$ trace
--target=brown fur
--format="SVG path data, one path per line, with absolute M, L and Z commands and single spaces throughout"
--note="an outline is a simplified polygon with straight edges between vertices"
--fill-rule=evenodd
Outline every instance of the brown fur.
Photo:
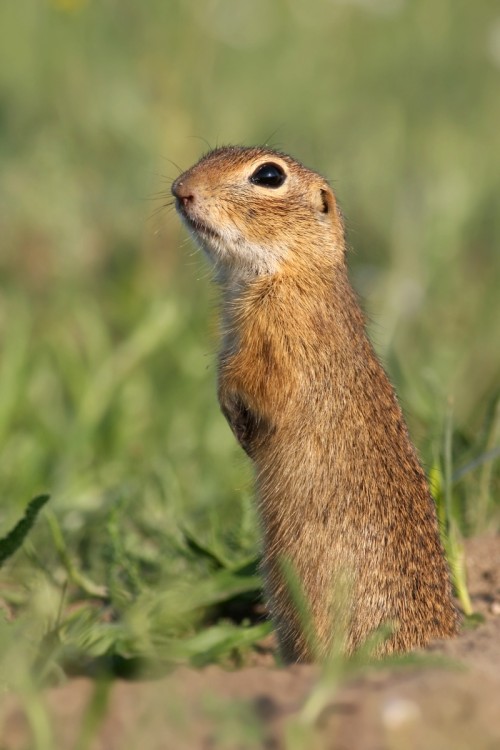
M 377 652 L 405 651 L 457 633 L 458 616 L 452 602 L 448 571 L 440 542 L 434 505 L 391 385 L 366 336 L 364 319 L 347 277 L 343 225 L 332 190 L 323 178 L 284 154 L 265 149 L 229 147 L 211 152 L 173 184 L 178 210 L 215 265 L 223 293 L 223 337 L 219 361 L 219 401 L 235 435 L 255 465 L 264 544 L 263 567 L 270 610 L 277 629 L 282 654 L 287 661 L 311 659 L 312 652 L 283 573 L 283 559 L 294 569 L 310 611 L 314 634 L 320 655 L 325 655 L 339 639 L 346 653 L 357 649 L 378 627 L 389 626 L 392 632 Z M 248 179 L 259 165 L 272 162 L 287 173 L 283 186 L 275 189 L 252 184 Z

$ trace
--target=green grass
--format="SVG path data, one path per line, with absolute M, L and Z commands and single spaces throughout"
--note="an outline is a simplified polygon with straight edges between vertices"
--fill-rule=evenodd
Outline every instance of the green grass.
M 25 541 L 0 570 L 0 687 L 22 686 L 81 671 L 131 675 L 184 663 L 240 664 L 270 626 L 260 621 L 259 535 L 252 499 L 251 471 L 217 409 L 215 393 L 216 306 L 207 268 L 187 241 L 168 204 L 170 179 L 207 149 L 204 142 L 275 143 L 330 177 L 346 213 L 353 281 L 366 303 L 373 340 L 393 378 L 435 492 L 457 584 L 464 590 L 460 553 L 461 536 L 498 526 L 500 411 L 498 326 L 500 275 L 500 130 L 498 11 L 494 2 L 335 3 L 317 0 L 315 12 L 305 14 L 300 3 L 258 3 L 246 18 L 246 3 L 207 3 L 151 2 L 30 1 L 0 3 L 0 483 L 0 538 L 21 519 L 31 498 L 47 492 L 52 497 Z

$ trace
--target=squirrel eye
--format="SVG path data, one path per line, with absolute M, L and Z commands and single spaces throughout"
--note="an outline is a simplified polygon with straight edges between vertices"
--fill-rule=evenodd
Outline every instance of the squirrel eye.
M 267 188 L 278 188 L 286 181 L 286 175 L 282 167 L 274 163 L 269 162 L 259 166 L 251 176 L 250 181 L 255 185 Z

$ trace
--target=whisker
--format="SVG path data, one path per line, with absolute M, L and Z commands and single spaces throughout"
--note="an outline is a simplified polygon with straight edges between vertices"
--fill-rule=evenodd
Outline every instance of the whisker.
M 271 143 L 271 142 L 274 137 L 283 127 L 283 125 L 280 125 L 271 133 L 269 137 L 265 139 L 264 144 L 264 146 L 269 147 L 271 147 L 278 150 L 282 149 L 282 144 L 280 143 Z
M 166 197 L 170 194 L 167 193 L 163 190 L 156 192 L 149 195 L 138 200 L 152 201 L 161 199 Z M 174 200 L 172 197 L 171 201 L 173 204 Z
M 160 158 L 168 162 L 178 170 L 179 174 L 181 174 L 184 170 L 176 163 L 172 160 L 167 157 L 160 155 Z
M 201 136 L 195 135 L 193 135 L 188 137 L 199 140 L 207 146 L 209 152 L 213 150 L 213 148 L 210 143 L 207 139 Z
M 175 180 L 176 178 L 169 175 L 166 175 L 160 172 L 155 171 L 153 173 L 155 177 L 168 184 L 172 184 Z
M 149 215 L 147 221 L 151 220 L 167 209 L 167 210 L 171 210 L 174 206 L 174 202 L 172 201 L 170 202 L 164 203 L 159 206 L 152 211 Z

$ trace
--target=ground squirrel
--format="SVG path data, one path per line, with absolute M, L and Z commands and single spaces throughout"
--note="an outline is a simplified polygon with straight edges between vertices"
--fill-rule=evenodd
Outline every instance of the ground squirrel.
M 212 151 L 174 181 L 172 190 L 180 216 L 212 262 L 222 290 L 222 336 L 218 375 L 218 394 L 221 408 L 237 439 L 254 463 L 263 540 L 263 570 L 270 612 L 276 626 L 281 653 L 286 661 L 301 661 L 327 654 L 338 636 L 344 651 L 350 654 L 376 630 L 388 626 L 389 634 L 377 653 L 403 652 L 456 633 L 458 620 L 452 600 L 449 575 L 440 541 L 434 504 L 391 385 L 366 336 L 364 318 L 347 276 L 343 222 L 329 182 L 286 154 L 265 148 L 224 147 Z M 283 566 L 293 569 L 308 607 L 313 638 L 307 637 Z

